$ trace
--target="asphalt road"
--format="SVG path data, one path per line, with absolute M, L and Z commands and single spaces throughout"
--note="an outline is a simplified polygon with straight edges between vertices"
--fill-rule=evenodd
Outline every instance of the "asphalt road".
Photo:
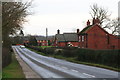
M 25 48 L 21 48 L 18 46 L 13 46 L 13 47 L 17 52 L 22 59 L 37 73 L 44 78 L 48 79 L 53 78 L 60 78 L 64 80 L 76 80 L 74 79 L 83 80 L 120 80 L 118 79 L 119 75 L 118 77 L 118 72 L 113 71 L 101 68 L 95 67 L 79 64 L 74 63 L 63 60 L 57 59 L 50 57 L 43 56 L 36 53 Z

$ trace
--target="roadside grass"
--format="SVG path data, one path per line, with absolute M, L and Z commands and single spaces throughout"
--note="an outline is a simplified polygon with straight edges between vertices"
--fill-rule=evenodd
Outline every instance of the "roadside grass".
M 116 68 L 104 65 L 100 64 L 91 63 L 85 62 L 83 62 L 76 60 L 76 57 L 71 57 L 73 58 L 69 57 L 65 57 L 61 55 L 47 54 L 40 52 L 37 51 L 33 49 L 29 48 L 28 49 L 35 52 L 44 56 L 53 57 L 55 58 L 64 60 L 69 61 L 75 63 L 86 65 L 91 66 L 102 68 L 108 69 L 111 70 L 120 72 L 120 69 L 118 68 Z
M 10 63 L 7 67 L 3 68 L 2 75 L 3 80 L 5 78 L 20 78 L 25 80 L 25 75 L 24 75 L 20 65 L 17 60 L 16 61 L 15 55 L 16 54 L 12 53 L 12 60 L 11 65 Z
M 39 48 L 44 48 L 42 49 L 52 47 L 54 46 L 52 46 L 36 46 Z

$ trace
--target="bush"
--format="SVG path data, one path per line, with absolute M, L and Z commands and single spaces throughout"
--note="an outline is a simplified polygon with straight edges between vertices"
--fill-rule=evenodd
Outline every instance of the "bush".
M 84 50 L 79 50 L 78 53 L 78 58 L 77 59 L 78 61 L 89 62 L 93 63 L 106 65 L 118 68 L 119 67 L 120 67 L 118 64 L 120 60 L 118 60 L 120 56 L 118 54 L 118 50 L 95 50 L 97 51 L 93 50 L 86 50 L 82 49 Z
M 46 51 L 42 48 L 39 48 L 35 46 L 29 46 L 27 45 L 26 47 L 33 49 L 37 51 L 45 53 L 44 52 Z
M 45 48 L 45 53 L 48 54 L 55 54 L 55 50 L 57 49 L 54 48 Z
M 2 66 L 3 68 L 7 66 L 11 63 L 11 53 L 9 48 L 2 48 Z

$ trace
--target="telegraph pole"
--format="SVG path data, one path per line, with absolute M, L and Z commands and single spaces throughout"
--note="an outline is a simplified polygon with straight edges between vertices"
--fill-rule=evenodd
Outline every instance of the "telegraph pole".
M 48 29 L 46 27 L 46 41 L 48 47 Z
M 118 3 L 118 18 L 120 24 L 120 0 Z

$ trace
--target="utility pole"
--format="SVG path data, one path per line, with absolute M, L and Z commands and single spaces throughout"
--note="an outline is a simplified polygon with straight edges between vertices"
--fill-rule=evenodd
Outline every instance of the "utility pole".
M 46 37 L 47 47 L 48 45 L 48 29 L 46 27 Z
M 118 3 L 118 18 L 120 24 L 120 0 Z

